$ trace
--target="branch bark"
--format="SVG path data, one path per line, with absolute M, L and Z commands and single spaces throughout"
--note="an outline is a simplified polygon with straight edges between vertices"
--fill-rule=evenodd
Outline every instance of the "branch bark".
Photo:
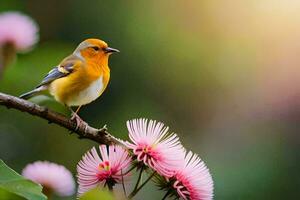
M 107 131 L 106 127 L 99 129 L 94 128 L 86 124 L 86 126 L 82 123 L 77 126 L 76 122 L 71 120 L 65 116 L 61 114 L 51 110 L 46 107 L 43 107 L 33 103 L 4 93 L 0 93 L 0 105 L 6 106 L 7 108 L 11 108 L 34 115 L 46 120 L 50 123 L 54 123 L 69 130 L 70 132 L 74 132 L 78 135 L 80 139 L 85 138 L 92 140 L 100 144 L 116 144 L 123 145 L 123 142 L 119 139 L 118 139 L 113 136 Z

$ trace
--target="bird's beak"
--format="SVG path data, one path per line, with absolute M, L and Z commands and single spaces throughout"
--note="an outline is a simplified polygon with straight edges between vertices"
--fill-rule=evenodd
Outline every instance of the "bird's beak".
M 104 49 L 105 53 L 110 53 L 121 52 L 117 49 L 111 48 L 112 47 L 108 47 Z

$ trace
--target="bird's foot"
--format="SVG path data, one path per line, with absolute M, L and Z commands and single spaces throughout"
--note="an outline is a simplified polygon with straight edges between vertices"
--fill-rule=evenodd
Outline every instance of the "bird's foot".
M 77 113 L 73 112 L 71 118 L 71 120 L 76 122 L 76 130 L 80 129 L 78 128 L 82 126 L 86 128 L 88 125 L 84 120 L 80 118 L 80 117 Z

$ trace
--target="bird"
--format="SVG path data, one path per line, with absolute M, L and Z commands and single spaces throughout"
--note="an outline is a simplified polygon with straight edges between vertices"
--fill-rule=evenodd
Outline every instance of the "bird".
M 109 47 L 107 43 L 99 39 L 91 38 L 85 40 L 79 44 L 73 53 L 61 61 L 59 65 L 55 66 L 52 70 L 50 70 L 38 85 L 32 90 L 19 96 L 19 97 L 26 100 L 35 96 L 43 94 L 48 92 L 53 96 L 55 100 L 69 108 L 71 112 L 71 119 L 76 121 L 77 125 L 84 121 L 79 117 L 78 113 L 81 107 L 90 103 L 100 97 L 101 95 L 107 87 L 110 79 L 110 69 L 108 65 L 108 61 L 111 54 L 121 51 L 117 49 Z M 77 109 L 74 113 L 72 107 L 77 107 Z

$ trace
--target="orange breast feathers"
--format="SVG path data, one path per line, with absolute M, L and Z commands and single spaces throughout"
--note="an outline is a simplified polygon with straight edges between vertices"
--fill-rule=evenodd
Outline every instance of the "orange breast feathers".
M 87 104 L 93 101 L 99 97 L 103 93 L 107 86 L 109 82 L 110 76 L 110 70 L 107 63 L 99 61 L 91 60 L 86 62 L 79 62 L 74 65 L 74 71 L 69 75 L 65 77 L 58 79 L 54 81 L 50 84 L 50 93 L 54 96 L 56 100 L 66 105 L 71 106 L 79 106 Z

